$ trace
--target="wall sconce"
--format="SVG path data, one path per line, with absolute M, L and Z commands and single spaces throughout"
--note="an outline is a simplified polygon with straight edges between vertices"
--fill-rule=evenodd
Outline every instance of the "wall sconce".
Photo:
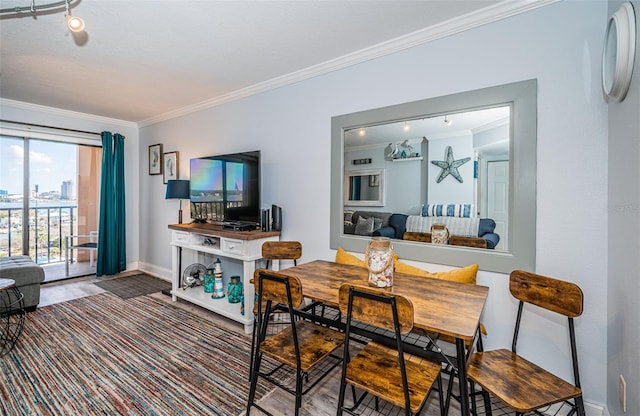
M 189 188 L 190 180 L 168 180 L 167 183 L 166 194 L 165 199 L 180 199 L 180 205 L 178 219 L 178 223 L 182 225 L 182 208 L 181 203 L 182 199 L 189 199 Z

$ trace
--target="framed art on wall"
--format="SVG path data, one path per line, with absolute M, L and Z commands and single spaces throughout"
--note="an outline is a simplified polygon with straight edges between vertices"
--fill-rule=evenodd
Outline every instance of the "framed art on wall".
M 175 152 L 170 152 L 164 153 L 163 162 L 163 180 L 165 184 L 170 180 L 178 180 L 178 151 L 173 151 Z
M 157 175 L 162 174 L 162 165 L 163 167 L 162 158 L 162 144 L 149 145 L 149 175 Z

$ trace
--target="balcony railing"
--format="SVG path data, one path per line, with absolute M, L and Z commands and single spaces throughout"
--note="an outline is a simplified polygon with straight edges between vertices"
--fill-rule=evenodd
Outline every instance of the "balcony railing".
M 77 234 L 75 229 L 77 222 L 77 205 L 57 205 L 49 203 L 45 207 L 29 208 L 28 225 L 29 250 L 28 255 L 39 264 L 44 264 L 64 261 L 64 241 L 66 236 Z M 14 207 L 8 208 L 0 206 L 0 257 L 4 257 L 23 254 L 23 226 L 24 222 L 23 209 Z

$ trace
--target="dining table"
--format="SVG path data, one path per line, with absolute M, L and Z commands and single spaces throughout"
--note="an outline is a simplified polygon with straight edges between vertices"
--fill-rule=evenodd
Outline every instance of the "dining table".
M 467 346 L 473 346 L 477 336 L 481 317 L 488 296 L 489 288 L 484 286 L 395 272 L 392 286 L 379 289 L 385 292 L 404 296 L 412 302 L 414 309 L 414 330 L 421 332 L 425 331 L 455 338 L 457 367 L 461 409 L 462 416 L 470 416 L 469 395 L 467 377 Z M 339 308 L 339 288 L 345 283 L 364 286 L 368 285 L 368 268 L 320 260 L 316 260 L 279 271 L 283 275 L 300 279 L 304 297 L 318 303 Z

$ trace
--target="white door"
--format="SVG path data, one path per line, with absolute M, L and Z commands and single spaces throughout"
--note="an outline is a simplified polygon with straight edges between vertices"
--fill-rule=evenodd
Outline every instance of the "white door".
M 496 249 L 500 250 L 508 250 L 508 220 L 509 214 L 508 210 L 509 200 L 509 161 L 496 161 L 494 162 L 488 162 L 487 189 L 487 217 L 493 219 L 496 223 L 495 232 L 501 237 Z

